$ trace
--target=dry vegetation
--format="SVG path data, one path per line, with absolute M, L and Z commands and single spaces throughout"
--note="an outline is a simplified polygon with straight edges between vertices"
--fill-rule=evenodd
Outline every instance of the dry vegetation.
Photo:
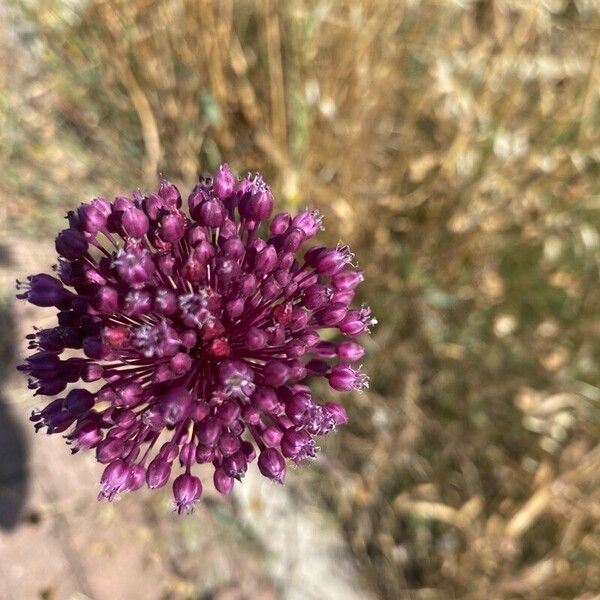
M 599 272 L 600 268 L 600 5 L 593 0 L 387 1 L 266 0 L 254 2 L 179 0 L 93 0 L 77 2 L 21 0 L 15 4 L 27 18 L 4 45 L 6 90 L 0 96 L 2 192 L 7 199 L 4 221 L 26 232 L 56 228 L 55 214 L 94 193 L 113 194 L 140 182 L 153 186 L 159 170 L 186 184 L 224 158 L 236 168 L 264 169 L 281 200 L 291 205 L 315 204 L 327 215 L 325 237 L 352 241 L 368 279 L 363 292 L 381 322 L 369 344 L 370 393 L 350 398 L 352 424 L 330 442 L 319 468 L 303 473 L 339 518 L 362 571 L 382 598 L 594 598 L 600 587 L 600 378 Z M 9 70 L 7 58 L 18 45 L 22 54 Z

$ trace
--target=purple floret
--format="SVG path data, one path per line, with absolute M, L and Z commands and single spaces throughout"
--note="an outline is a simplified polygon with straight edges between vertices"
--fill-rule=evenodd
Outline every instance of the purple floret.
M 375 322 L 367 307 L 350 308 L 355 289 L 364 276 L 352 266 L 353 256 L 347 246 L 302 248 L 319 230 L 322 218 L 316 209 L 292 217 L 283 212 L 270 219 L 274 203 L 271 191 L 260 175 L 250 174 L 238 181 L 227 165 L 220 165 L 213 179 L 201 179 L 188 198 L 189 214 L 183 211 L 180 193 L 174 185 L 162 179 L 157 193 L 143 197 L 140 192 L 110 202 L 98 197 L 68 215 L 69 227 L 58 234 L 55 246 L 60 257 L 56 277 L 39 273 L 19 283 L 20 299 L 57 310 L 57 326 L 29 334 L 29 347 L 35 352 L 18 368 L 29 375 L 29 387 L 39 396 L 59 396 L 70 384 L 95 382 L 93 392 L 78 386 L 31 415 L 36 429 L 65 435 L 73 451 L 95 449 L 97 461 L 105 465 L 99 498 L 109 500 L 147 484 L 150 489 L 163 487 L 172 477 L 176 511 L 189 513 L 202 494 L 202 482 L 191 472 L 195 464 L 213 463 L 215 488 L 226 496 L 258 457 L 258 469 L 267 478 L 283 484 L 287 459 L 298 463 L 317 454 L 316 436 L 325 435 L 347 422 L 346 411 L 340 404 L 319 402 L 304 383 L 307 377 L 324 377 L 335 390 L 346 391 L 365 388 L 369 380 L 354 364 L 365 350 L 353 339 L 337 342 L 321 340 L 321 330 L 335 328 L 345 337 L 362 335 Z

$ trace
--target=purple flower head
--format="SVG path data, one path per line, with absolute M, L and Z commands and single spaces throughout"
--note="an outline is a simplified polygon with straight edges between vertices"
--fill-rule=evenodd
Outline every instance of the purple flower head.
M 36 429 L 64 435 L 73 453 L 93 448 L 98 461 L 105 466 L 98 498 L 110 500 L 146 485 L 151 489 L 163 488 L 171 478 L 176 511 L 188 514 L 202 494 L 202 481 L 192 472 L 197 464 L 213 463 L 213 486 L 227 496 L 255 460 L 263 476 L 282 484 L 286 473 L 286 458 L 296 464 L 317 455 L 316 436 L 326 435 L 348 421 L 343 406 L 314 398 L 304 380 L 308 377 L 324 377 L 335 390 L 346 391 L 367 388 L 367 377 L 355 365 L 365 351 L 353 338 L 339 342 L 321 340 L 321 329 L 336 328 L 342 336 L 355 338 L 375 323 L 367 307 L 349 308 L 363 274 L 352 266 L 353 256 L 347 246 L 305 248 L 321 227 L 322 216 L 314 209 L 292 216 L 283 212 L 271 218 L 274 202 L 271 190 L 259 174 L 250 174 L 238 181 L 228 165 L 220 165 L 213 178 L 201 179 L 188 198 L 189 214 L 183 211 L 180 190 L 162 178 L 157 192 L 144 197 L 141 192 L 109 202 L 98 197 L 68 215 L 69 227 L 57 235 L 56 248 L 60 258 L 56 277 L 40 273 L 18 283 L 18 297 L 40 307 L 56 308 L 57 326 L 33 331 L 28 337 L 31 354 L 19 368 L 29 376 L 29 386 L 38 396 L 59 396 L 31 415 Z M 88 391 L 83 384 L 96 382 Z

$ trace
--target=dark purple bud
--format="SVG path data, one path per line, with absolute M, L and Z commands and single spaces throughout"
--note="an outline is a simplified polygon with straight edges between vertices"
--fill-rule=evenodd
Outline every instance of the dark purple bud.
M 107 352 L 107 348 L 103 345 L 102 340 L 100 336 L 88 336 L 83 341 L 83 350 L 85 355 L 90 358 L 98 360 L 106 358 Z
M 265 347 L 267 342 L 267 337 L 266 333 L 262 330 L 256 327 L 251 327 L 246 333 L 245 338 L 245 342 L 247 347 L 251 350 L 257 350 L 261 349 Z
M 301 229 L 297 227 L 292 226 L 283 234 L 282 245 L 282 250 L 285 252 L 293 253 L 297 251 L 302 245 L 305 241 L 306 237 L 304 233 Z
M 332 277 L 332 284 L 335 289 L 341 291 L 350 291 L 355 289 L 364 278 L 362 271 L 343 271 L 336 274 Z
M 348 419 L 346 409 L 342 405 L 335 403 L 326 403 L 323 408 L 325 412 L 328 417 L 332 418 L 336 425 L 343 425 L 347 423 Z
M 127 197 L 123 196 L 119 196 L 114 199 L 113 206 L 113 212 L 123 212 L 131 208 L 134 208 L 135 206 L 131 200 Z
M 27 277 L 27 282 L 17 282 L 17 289 L 26 289 L 25 293 L 17 294 L 17 298 L 24 299 L 37 306 L 44 307 L 48 307 L 57 306 L 67 301 L 73 294 L 65 289 L 62 282 L 54 277 L 44 274 L 39 274 Z
M 99 380 L 102 377 L 104 369 L 101 365 L 94 363 L 89 363 L 83 366 L 82 373 L 82 380 L 87 383 Z
M 297 332 L 301 331 L 305 329 L 308 323 L 309 317 L 308 313 L 304 310 L 299 308 L 295 308 L 292 310 L 291 317 L 289 323 L 289 327 L 292 332 Z
M 257 253 L 254 263 L 255 270 L 263 274 L 273 271 L 277 264 L 278 258 L 276 249 L 273 246 L 269 245 Z
M 288 367 L 283 362 L 276 360 L 272 360 L 267 362 L 263 370 L 263 380 L 265 384 L 277 387 L 283 385 L 288 380 L 289 374 Z
M 192 406 L 192 397 L 185 387 L 177 387 L 171 389 L 160 399 L 159 404 L 161 413 L 166 423 L 170 425 L 174 425 L 180 422 L 184 419 L 188 417 Z
M 244 301 L 241 299 L 236 299 L 226 303 L 226 309 L 227 313 L 232 320 L 235 320 L 243 314 L 245 305 Z
M 129 473 L 129 466 L 122 460 L 115 460 L 106 467 L 101 478 L 101 490 L 98 497 L 99 500 L 104 499 L 111 501 L 117 496 L 119 492 L 125 490 Z
M 341 361 L 347 363 L 355 362 L 361 358 L 364 354 L 364 348 L 360 345 L 354 342 L 343 342 L 338 345 L 337 351 Z
M 290 225 L 292 220 L 289 214 L 284 212 L 282 213 L 276 214 L 271 222 L 271 233 L 274 235 L 280 235 L 285 232 Z
M 264 476 L 277 482 L 283 484 L 285 476 L 285 462 L 282 456 L 276 449 L 269 447 L 262 450 L 259 456 L 258 461 L 259 470 Z
M 251 398 L 252 404 L 260 411 L 268 413 L 278 412 L 280 405 L 276 392 L 272 387 L 265 387 L 261 386 L 256 389 Z
M 101 431 L 96 424 L 89 422 L 79 427 L 74 433 L 72 437 L 78 449 L 90 449 L 97 445 L 103 438 Z
M 226 426 L 230 425 L 237 420 L 241 413 L 241 409 L 238 403 L 233 401 L 227 401 L 219 407 L 217 415 L 219 420 Z
M 127 429 L 134 425 L 138 416 L 131 410 L 123 408 L 116 408 L 113 412 L 113 418 L 116 423 L 121 427 Z
M 133 407 L 138 405 L 144 399 L 144 390 L 140 384 L 136 382 L 131 382 L 119 387 L 116 390 L 117 398 L 114 402 L 115 406 Z
M 225 217 L 225 210 L 221 202 L 215 199 L 209 199 L 204 201 L 195 212 L 194 218 L 202 225 L 213 228 L 219 227 L 223 224 Z
M 146 474 L 146 481 L 149 488 L 154 489 L 160 488 L 166 484 L 171 474 L 171 465 L 164 459 L 158 456 L 150 462 Z
M 234 479 L 228 475 L 222 468 L 217 468 L 214 473 L 213 478 L 214 486 L 217 491 L 221 494 L 225 496 L 229 495 L 233 488 L 234 483 Z
M 194 225 L 188 229 L 187 239 L 191 246 L 195 246 L 203 241 L 207 241 L 207 236 L 206 229 L 203 227 L 198 225 Z
M 197 425 L 197 434 L 200 444 L 211 447 L 215 446 L 221 433 L 221 426 L 218 420 L 212 417 L 207 417 Z
M 219 440 L 219 448 L 223 456 L 230 456 L 234 454 L 240 450 L 241 446 L 240 438 L 237 436 L 230 433 L 223 433 Z
M 149 226 L 149 222 L 147 217 L 142 210 L 132 207 L 125 210 L 121 218 L 121 224 L 123 229 L 127 235 L 133 238 L 141 238 L 148 232 Z
M 215 194 L 222 200 L 227 200 L 233 193 L 235 189 L 236 181 L 235 177 L 229 166 L 225 163 L 219 166 L 214 178 L 213 187 Z
M 354 389 L 358 390 L 368 388 L 368 378 L 360 371 L 350 366 L 342 364 L 338 364 L 333 367 L 328 378 L 331 387 L 339 391 L 349 391 Z
M 87 411 L 93 407 L 95 403 L 94 395 L 85 389 L 79 388 L 77 389 L 72 389 L 66 396 L 64 405 L 67 411 L 69 411 L 72 415 L 77 416 Z
M 292 274 L 288 270 L 282 269 L 277 269 L 274 274 L 275 279 L 282 288 L 286 286 L 291 282 Z
M 274 447 L 279 445 L 283 436 L 283 432 L 277 427 L 272 426 L 266 428 L 262 434 L 262 438 L 264 443 L 268 446 Z
M 281 285 L 277 282 L 273 276 L 268 276 L 263 282 L 261 286 L 261 292 L 263 299 L 268 300 L 272 300 L 276 298 L 280 295 L 282 289 Z
M 107 219 L 111 212 L 111 206 L 104 198 L 94 198 L 90 204 L 83 204 L 79 207 L 78 212 L 79 223 L 84 230 L 89 233 L 94 234 L 106 226 Z
M 284 432 L 281 442 L 281 450 L 283 455 L 297 463 L 301 462 L 304 458 L 314 458 L 316 454 L 316 450 L 314 442 L 312 438 L 308 432 L 304 430 L 297 430 L 289 429 Z
M 158 194 L 165 202 L 168 207 L 175 208 L 180 208 L 181 204 L 181 196 L 179 191 L 177 187 L 172 183 L 165 179 L 161 179 L 159 186 Z
M 126 486 L 127 491 L 134 491 L 142 487 L 145 481 L 146 475 L 146 469 L 141 465 L 132 465 L 129 470 Z
M 301 341 L 297 340 L 290 340 L 285 346 L 285 353 L 288 358 L 297 358 L 304 355 L 307 349 L 305 345 Z
M 160 225 L 160 234 L 163 240 L 173 243 L 177 242 L 185 236 L 186 218 L 182 213 L 177 212 L 165 215 L 161 220 Z
M 301 341 L 308 347 L 306 348 L 311 348 L 317 345 L 320 340 L 319 334 L 313 330 L 306 330 L 297 338 Z
M 215 250 L 213 245 L 208 242 L 205 241 L 201 242 L 195 247 L 193 255 L 194 258 L 204 265 L 208 263 L 215 255 Z
M 172 441 L 164 443 L 161 447 L 157 455 L 160 459 L 164 460 L 170 464 L 177 458 L 179 451 L 178 447 L 176 444 L 177 440 Z
M 258 285 L 256 276 L 253 274 L 245 274 L 240 277 L 237 283 L 237 287 L 239 291 L 239 296 L 246 298 L 252 296 L 256 291 Z
M 306 365 L 307 373 L 311 375 L 322 376 L 326 375 L 329 370 L 329 365 L 325 361 L 314 359 L 309 361 Z
M 292 226 L 296 227 L 302 230 L 306 238 L 313 237 L 322 226 L 322 217 L 318 210 L 308 210 L 295 216 L 292 222 Z
M 196 460 L 199 464 L 203 464 L 208 463 L 213 461 L 215 457 L 215 448 L 208 446 L 198 445 L 196 452 Z
M 341 303 L 331 303 L 318 311 L 314 316 L 317 323 L 322 327 L 331 327 L 340 323 L 347 313 L 347 307 Z
M 65 258 L 71 260 L 76 260 L 82 257 L 87 251 L 88 247 L 88 243 L 82 233 L 74 229 L 65 229 L 59 233 L 56 239 L 55 246 L 58 253 Z
M 187 473 L 185 473 L 178 476 L 173 483 L 173 491 L 176 507 L 178 514 L 188 514 L 192 512 L 194 504 L 199 500 L 202 492 L 202 485 L 200 479 Z
M 154 221 L 158 220 L 159 215 L 161 211 L 166 210 L 166 204 L 163 198 L 156 194 L 151 194 L 143 200 L 143 206 L 144 210 L 148 217 Z
M 268 345 L 275 346 L 279 346 L 283 344 L 285 340 L 286 336 L 286 330 L 284 325 L 277 322 L 276 324 L 267 328 L 267 337 Z
M 114 437 L 112 438 L 108 438 L 100 442 L 96 448 L 96 456 L 99 463 L 107 464 L 122 456 L 124 451 L 124 444 L 122 440 Z
M 351 303 L 354 297 L 355 293 L 352 289 L 347 291 L 335 291 L 332 296 L 331 302 L 338 302 L 342 303 L 347 306 Z
M 222 467 L 224 471 L 228 476 L 241 481 L 245 474 L 248 466 L 246 458 L 242 452 L 238 451 L 232 455 L 228 456 L 223 459 Z
M 206 402 L 202 401 L 198 401 L 193 404 L 192 410 L 190 415 L 192 419 L 196 422 L 200 422 L 208 415 L 210 411 L 210 407 Z
M 307 288 L 306 288 L 302 297 L 302 304 L 309 309 L 318 309 L 330 302 L 332 294 L 331 289 L 321 284 L 314 284 Z
M 314 404 L 309 393 L 300 392 L 293 395 L 285 404 L 285 410 L 286 414 L 294 425 L 302 425 L 307 417 L 307 413 L 313 408 Z
M 368 328 L 378 322 L 371 315 L 370 308 L 364 307 L 360 309 L 349 310 L 347 314 L 339 324 L 340 331 L 344 334 L 354 336 L 359 335 L 370 329 Z
M 334 275 L 344 268 L 346 265 L 351 263 L 354 257 L 347 246 L 343 246 L 335 249 L 327 249 L 319 253 L 314 262 L 315 269 L 321 274 L 330 276 Z
M 233 237 L 226 239 L 221 248 L 223 255 L 230 259 L 239 259 L 244 255 L 245 251 L 245 247 L 241 240 L 237 236 Z
M 252 463 L 256 457 L 256 452 L 252 443 L 248 441 L 242 441 L 241 446 L 241 451 L 245 459 L 248 464 Z
M 256 176 L 248 175 L 240 185 L 240 191 L 244 192 L 240 200 L 239 209 L 240 215 L 245 219 L 256 221 L 261 221 L 266 219 L 270 216 L 273 206 L 273 198 L 269 187 L 265 184 L 260 176 Z
M 333 358 L 337 356 L 337 346 L 335 343 L 324 341 L 317 344 L 314 350 L 314 354 L 319 358 L 328 359 Z

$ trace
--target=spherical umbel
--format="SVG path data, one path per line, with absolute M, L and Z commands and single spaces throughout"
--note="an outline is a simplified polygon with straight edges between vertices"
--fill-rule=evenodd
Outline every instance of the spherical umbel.
M 321 215 L 314 209 L 292 216 L 281 212 L 270 219 L 274 204 L 272 192 L 259 174 L 249 174 L 239 181 L 227 165 L 221 165 L 212 178 L 202 178 L 188 196 L 186 213 L 178 188 L 163 178 L 156 193 L 117 198 L 112 202 L 97 197 L 67 215 L 70 226 L 55 238 L 59 261 L 56 276 L 38 273 L 18 283 L 18 297 L 40 307 L 55 308 L 58 325 L 27 335 L 32 353 L 18 368 L 29 376 L 29 387 L 38 396 L 55 397 L 30 416 L 37 430 L 63 434 L 73 453 L 91 448 L 104 468 L 98 498 L 109 500 L 145 485 L 156 490 L 172 482 L 175 509 L 181 514 L 191 512 L 202 495 L 202 482 L 193 472 L 197 464 L 213 463 L 213 486 L 227 496 L 255 461 L 262 476 L 282 485 L 286 474 L 286 460 L 297 464 L 317 455 L 316 436 L 326 435 L 348 421 L 343 405 L 314 399 L 305 380 L 321 376 L 337 391 L 365 389 L 369 380 L 354 364 L 363 357 L 364 349 L 355 339 L 375 323 L 368 307 L 349 307 L 363 274 L 352 266 L 354 256 L 346 246 L 305 248 L 321 227 Z M 321 340 L 321 330 L 335 328 L 344 341 Z M 66 392 L 67 385 L 80 383 Z

